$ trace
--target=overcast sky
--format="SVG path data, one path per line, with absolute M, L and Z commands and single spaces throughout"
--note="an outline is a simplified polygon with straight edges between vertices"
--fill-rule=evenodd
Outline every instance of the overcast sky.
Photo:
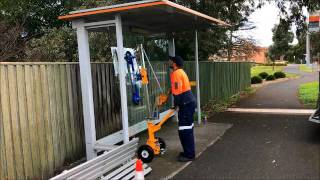
M 254 38 L 257 42 L 258 45 L 264 47 L 269 47 L 272 43 L 272 29 L 274 25 L 279 23 L 280 16 L 279 15 L 279 11 L 275 4 L 273 2 L 272 4 L 266 3 L 262 8 L 255 11 L 249 18 L 249 19 L 256 27 L 256 29 L 240 33 L 242 34 L 246 37 L 250 37 Z M 293 43 L 294 44 L 298 43 L 297 42 L 296 38 Z M 293 29 L 294 31 L 294 26 Z

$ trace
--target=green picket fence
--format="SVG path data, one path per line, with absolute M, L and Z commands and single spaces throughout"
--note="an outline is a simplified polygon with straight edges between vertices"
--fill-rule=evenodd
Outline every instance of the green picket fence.
M 250 63 L 242 62 L 200 62 L 199 67 L 200 83 L 201 105 L 205 105 L 209 100 L 223 101 L 235 94 L 246 89 L 246 88 L 250 86 Z M 190 80 L 196 80 L 195 71 L 195 66 L 194 62 L 185 62 L 184 68 L 188 75 Z M 193 88 L 194 93 L 196 93 L 195 88 Z

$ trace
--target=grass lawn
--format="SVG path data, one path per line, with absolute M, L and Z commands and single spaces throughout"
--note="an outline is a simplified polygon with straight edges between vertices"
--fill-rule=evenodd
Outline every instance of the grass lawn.
M 312 72 L 312 68 L 304 64 L 300 64 L 302 65 L 299 65 L 299 70 L 305 72 Z
M 273 67 L 271 66 L 255 66 L 251 68 L 251 77 L 256 76 L 260 75 L 259 74 L 259 73 L 264 72 L 268 73 L 270 75 L 272 74 L 273 76 L 274 72 L 280 71 L 284 71 L 283 70 L 285 66 L 275 66 L 273 71 Z M 286 73 L 286 76 L 289 77 L 297 77 L 298 75 L 296 74 Z
M 299 87 L 299 98 L 305 106 L 305 107 L 310 108 L 316 108 L 316 104 L 318 96 L 318 91 L 319 83 L 317 82 L 313 82 L 309 83 L 301 84 Z

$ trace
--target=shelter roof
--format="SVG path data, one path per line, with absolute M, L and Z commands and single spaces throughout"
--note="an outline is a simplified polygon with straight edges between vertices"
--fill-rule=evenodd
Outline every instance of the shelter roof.
M 116 14 L 120 14 L 122 19 L 123 25 L 126 27 L 132 28 L 150 33 L 160 33 L 181 31 L 186 30 L 207 28 L 213 25 L 229 26 L 228 24 L 218 19 L 209 16 L 191 9 L 166 0 L 144 0 L 146 1 L 141 1 L 110 6 L 101 7 L 76 11 L 73 11 L 66 15 L 60 16 L 59 15 L 59 19 L 64 20 L 68 20 L 72 21 L 78 19 L 82 19 L 86 22 L 93 22 L 102 21 L 113 20 Z

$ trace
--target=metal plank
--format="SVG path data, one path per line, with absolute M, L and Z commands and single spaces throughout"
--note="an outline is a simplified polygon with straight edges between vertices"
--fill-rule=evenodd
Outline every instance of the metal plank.
M 102 144 L 111 145 L 116 144 L 122 141 L 123 141 L 123 139 L 122 130 L 121 130 L 117 132 L 107 136 L 101 139 L 97 140 L 97 143 Z M 147 125 L 146 126 L 146 121 L 141 121 L 143 122 L 138 123 L 133 126 L 130 127 L 130 131 L 128 132 L 131 132 L 130 135 L 131 136 L 146 129 Z
M 69 178 L 68 178 L 69 180 L 76 179 L 95 179 L 102 176 L 107 173 L 111 170 L 118 167 L 122 164 L 133 158 L 135 155 L 136 149 L 133 149 L 124 154 L 123 154 L 120 156 L 116 156 L 116 158 L 112 160 L 110 159 L 105 160 L 85 170 L 86 172 L 81 175 L 80 174 L 76 176 L 76 175 Z
M 97 139 L 97 143 L 102 144 L 111 145 L 116 144 L 122 141 L 123 140 L 122 131 L 121 129 L 120 131 L 116 132 L 98 140 Z M 132 126 L 130 126 L 129 131 L 129 135 L 132 136 L 133 136 L 147 129 L 147 125 L 146 120 L 144 120 Z M 157 123 L 171 110 L 168 110 L 161 113 L 160 112 L 159 119 L 153 121 L 153 123 Z
M 124 179 L 124 177 L 128 176 L 126 175 L 130 176 L 130 174 L 135 173 L 135 164 L 133 164 L 127 168 L 123 171 L 118 174 L 114 177 L 112 179 L 118 180 L 119 179 Z M 143 168 L 145 168 L 144 166 L 146 165 L 143 165 Z M 134 174 L 133 175 L 134 177 Z
M 134 138 L 128 143 L 120 146 L 112 150 L 101 155 L 78 166 L 67 171 L 65 171 L 61 174 L 50 179 L 53 180 L 64 179 L 68 177 L 73 174 L 75 174 L 97 163 L 98 162 L 116 154 L 120 151 L 118 150 L 125 149 L 125 151 L 128 147 L 137 146 L 138 140 L 138 138 Z
M 135 176 L 135 166 L 131 166 L 133 167 L 129 167 L 131 168 L 126 170 L 126 174 L 124 172 L 121 177 L 119 174 L 119 177 L 114 179 L 128 180 L 131 179 Z M 144 172 L 145 170 L 148 166 L 145 164 L 143 164 L 143 166 Z M 130 172 L 129 175 L 127 172 Z M 122 176 L 125 175 L 124 177 Z
M 152 170 L 152 168 L 150 167 L 146 167 L 148 168 L 144 169 L 144 176 L 145 176 L 151 172 Z
M 137 160 L 137 158 L 134 158 L 134 159 L 127 163 L 122 166 L 109 174 L 103 177 L 103 180 L 115 179 L 113 177 L 115 176 L 126 169 L 133 165 L 135 165 L 135 164 Z
M 98 144 L 98 143 L 94 145 L 94 149 L 99 152 L 102 151 L 109 151 L 119 146 L 115 145 L 110 145 Z

